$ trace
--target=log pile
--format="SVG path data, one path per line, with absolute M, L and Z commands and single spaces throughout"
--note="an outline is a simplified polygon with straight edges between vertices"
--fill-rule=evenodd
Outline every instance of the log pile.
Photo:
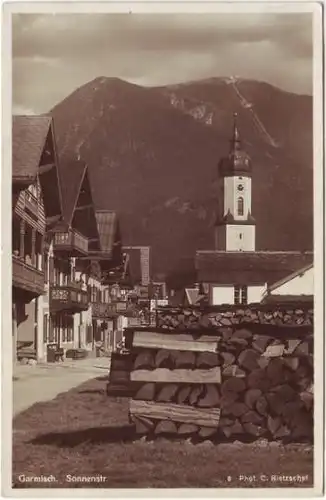
M 299 307 L 284 305 L 280 307 L 274 308 L 269 305 L 258 304 L 247 306 L 215 306 L 199 309 L 195 307 L 182 308 L 164 307 L 160 308 L 157 317 L 157 328 L 175 328 L 181 330 L 223 327 L 232 327 L 233 325 L 254 324 L 264 326 L 273 325 L 277 327 L 284 327 L 293 328 L 299 326 L 306 327 L 306 330 L 313 325 L 313 311 L 312 304 L 304 304 Z
M 294 441 L 300 439 L 312 439 L 313 429 L 313 319 L 311 309 L 263 310 L 249 308 L 240 310 L 231 306 L 226 311 L 175 310 L 158 314 L 161 327 L 150 328 L 125 329 L 126 345 L 130 353 L 124 372 L 124 383 L 128 384 L 130 398 L 130 417 L 139 435 L 164 435 L 202 439 L 256 439 L 262 437 L 273 440 L 285 439 Z M 249 321 L 243 319 L 250 316 L 248 311 L 253 311 Z M 214 326 L 212 318 L 221 324 Z M 192 327 L 186 327 L 191 322 Z

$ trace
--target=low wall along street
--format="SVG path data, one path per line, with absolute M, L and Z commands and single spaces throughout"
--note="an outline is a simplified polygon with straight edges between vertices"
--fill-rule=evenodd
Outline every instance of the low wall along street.
M 137 434 L 191 436 L 200 439 L 240 439 L 247 440 L 261 438 L 295 441 L 303 439 L 312 440 L 313 428 L 313 304 L 303 306 L 255 306 L 243 308 L 233 306 L 197 308 L 161 308 L 158 313 L 156 328 L 125 329 L 126 345 L 130 352 L 124 359 L 123 377 L 130 390 L 130 418 L 135 424 Z

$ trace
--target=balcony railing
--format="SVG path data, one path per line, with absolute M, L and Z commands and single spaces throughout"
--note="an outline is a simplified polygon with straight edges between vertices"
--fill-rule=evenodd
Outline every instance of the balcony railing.
M 88 251 L 88 239 L 84 236 L 75 230 L 71 229 L 66 232 L 58 232 L 54 234 L 54 251 L 61 251 L 67 253 L 72 256 L 87 255 Z
M 128 305 L 126 301 L 114 301 L 110 303 L 94 302 L 92 304 L 92 316 L 96 318 L 108 318 L 126 314 L 128 309 Z
M 88 296 L 88 292 L 81 289 L 80 285 L 76 283 L 70 283 L 66 285 L 52 285 L 50 288 L 50 305 L 51 311 L 62 311 L 66 310 L 72 312 L 77 312 L 89 309 L 88 308 L 89 303 Z
M 95 302 L 93 303 L 92 304 L 92 317 L 100 319 L 113 318 L 117 316 L 117 312 L 115 304 L 111 303 L 109 304 L 107 303 Z
M 23 259 L 17 256 L 12 256 L 12 266 L 13 286 L 26 292 L 34 296 L 42 295 L 44 292 L 45 280 L 44 271 L 39 270 L 29 264 L 25 263 Z

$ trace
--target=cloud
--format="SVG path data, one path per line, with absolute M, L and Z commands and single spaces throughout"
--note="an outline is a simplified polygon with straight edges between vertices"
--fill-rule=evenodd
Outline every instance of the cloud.
M 245 78 L 264 80 L 293 92 L 310 93 L 312 85 L 312 23 L 310 14 L 287 14 L 165 14 L 160 15 L 148 14 L 64 14 L 43 15 L 21 14 L 13 16 L 13 96 L 15 102 L 42 112 L 47 110 L 77 87 L 98 76 L 115 76 L 145 85 L 161 85 L 216 76 L 235 74 Z

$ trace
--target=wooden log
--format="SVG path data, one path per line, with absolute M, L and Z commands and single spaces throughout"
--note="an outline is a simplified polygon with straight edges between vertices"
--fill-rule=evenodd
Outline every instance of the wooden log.
M 246 405 L 248 408 L 253 409 L 256 407 L 256 403 L 258 399 L 262 394 L 262 391 L 259 389 L 250 389 L 248 390 L 247 390 L 244 397 L 244 401 Z
M 234 418 L 232 418 L 223 416 L 220 418 L 219 427 L 225 427 L 233 425 L 235 421 Z
M 217 353 L 207 352 L 202 352 L 197 355 L 196 363 L 196 367 L 200 369 L 203 368 L 210 368 L 215 367 L 220 365 L 220 361 L 219 356 Z
M 219 392 L 216 386 L 217 385 L 208 384 L 204 386 L 204 392 L 205 392 L 204 396 L 198 399 L 197 404 L 198 407 L 212 407 L 217 406 L 220 400 L 220 397 Z
M 256 437 L 260 437 L 264 435 L 266 433 L 266 429 L 262 426 L 248 422 L 244 423 L 243 424 L 243 428 L 245 432 L 251 435 Z
M 111 369 L 110 372 L 109 376 L 109 380 L 110 384 L 119 385 L 128 385 L 130 381 L 130 372 L 128 371 Z
M 217 432 L 217 428 L 215 427 L 200 427 L 198 432 L 198 436 L 203 439 L 210 437 L 212 437 Z
M 270 390 L 272 393 L 276 393 L 281 400 L 285 403 L 287 402 L 295 399 L 297 395 L 295 390 L 290 386 L 286 384 L 282 384 L 282 385 L 272 387 Z
M 274 414 L 278 415 L 282 415 L 282 412 L 284 404 L 283 400 L 277 394 L 273 393 L 269 393 L 265 395 L 265 397 L 268 402 L 270 408 Z
M 220 337 L 217 335 L 210 335 L 212 336 L 205 335 L 199 336 L 195 341 L 193 335 L 187 334 L 161 333 L 155 332 L 135 331 L 133 337 L 133 347 L 141 347 L 151 349 L 166 349 L 171 350 L 215 352 L 217 351 L 218 342 Z
M 235 360 L 235 356 L 231 353 L 229 352 L 221 352 L 221 356 L 223 360 L 223 367 L 225 367 L 229 366 L 233 364 Z
M 303 341 L 297 346 L 293 352 L 293 355 L 296 356 L 305 356 L 305 357 L 309 355 L 309 345 L 307 341 Z
M 169 383 L 169 382 L 193 384 L 208 383 L 215 383 L 219 384 L 221 381 L 221 370 L 219 366 L 208 370 L 194 370 L 180 369 L 170 370 L 163 368 L 158 368 L 151 371 L 149 370 L 136 370 L 131 372 L 130 377 L 132 381 L 147 382 L 163 382 Z
M 240 366 L 246 369 L 251 371 L 259 368 L 257 361 L 259 357 L 259 353 L 253 349 L 245 349 L 245 350 L 241 352 L 238 358 L 238 362 Z
M 293 371 L 295 371 L 298 369 L 299 365 L 299 359 L 298 357 L 294 357 L 290 356 L 292 357 L 284 357 L 283 360 L 284 365 L 289 368 Z
M 282 360 L 278 358 L 275 358 L 271 359 L 266 369 L 267 376 L 271 382 L 271 386 L 274 386 L 284 382 L 285 374 L 284 366 Z
M 175 367 L 173 358 L 171 355 L 171 350 L 161 349 L 156 353 L 155 360 L 155 364 L 156 368 L 169 368 L 171 369 Z
M 245 328 L 239 328 L 235 330 L 232 336 L 232 339 L 236 339 L 234 338 L 241 339 L 239 338 L 247 340 L 252 338 L 252 333 L 249 329 Z
M 134 362 L 134 369 L 150 369 L 148 370 L 155 368 L 155 363 L 154 358 L 152 352 L 148 351 L 143 351 L 138 354 Z
M 304 391 L 300 393 L 300 398 L 302 401 L 306 410 L 310 411 L 313 407 L 314 397 L 311 393 L 307 391 Z
M 229 392 L 241 392 L 245 390 L 246 389 L 246 385 L 242 378 L 235 377 L 231 377 L 223 382 L 221 387 L 221 391 L 222 395 L 226 395 Z
M 193 387 L 194 386 L 188 385 L 187 386 L 181 387 L 178 392 L 176 399 L 178 404 L 183 404 L 187 401 Z
M 180 368 L 193 369 L 196 365 L 196 360 L 195 353 L 191 351 L 174 351 L 173 357 L 175 365 L 176 368 Z
M 162 420 L 157 423 L 154 432 L 157 435 L 162 434 L 166 435 L 177 434 L 178 431 L 176 423 L 170 420 Z
M 225 377 L 236 377 L 243 378 L 247 375 L 245 371 L 238 367 L 240 366 L 237 365 L 230 365 L 223 369 L 222 376 Z
M 299 345 L 301 341 L 298 339 L 289 339 L 288 341 L 288 345 L 286 350 L 286 354 L 293 354 L 293 353 L 298 345 Z
M 196 425 L 192 424 L 180 424 L 178 428 L 178 434 L 182 435 L 180 436 L 192 435 L 197 434 L 199 429 L 200 428 Z
M 266 335 L 254 335 L 253 339 L 252 346 L 256 351 L 262 354 L 264 352 L 265 352 L 267 345 L 272 341 L 272 337 L 270 337 Z
M 286 422 L 290 422 L 293 418 L 294 417 L 302 411 L 304 405 L 303 404 L 300 398 L 298 397 L 296 401 L 290 401 L 286 403 L 282 406 L 281 413 L 281 414 Z
M 212 408 L 208 409 L 204 408 L 197 408 L 186 405 L 180 405 L 169 403 L 161 403 L 142 401 L 130 400 L 130 414 L 134 416 L 143 416 L 148 417 L 154 420 L 169 420 L 176 422 L 191 424 L 206 427 L 217 427 L 219 422 L 220 414 L 220 408 Z
M 150 400 L 154 400 L 155 396 L 155 390 L 156 388 L 154 383 L 146 383 L 137 391 L 134 397 L 134 399 L 150 401 Z
M 268 414 L 268 404 L 266 398 L 263 396 L 261 396 L 257 399 L 256 404 L 256 409 L 258 413 L 264 416 L 267 416 Z
M 259 368 L 264 369 L 267 367 L 270 361 L 270 358 L 261 356 L 261 357 L 258 358 L 257 361 Z
M 218 331 L 222 334 L 224 340 L 227 341 L 232 337 L 233 333 L 233 328 L 231 327 L 219 327 Z
M 238 435 L 243 433 L 243 427 L 238 419 L 237 419 L 229 426 L 225 426 L 221 427 L 221 429 L 224 435 L 228 438 L 229 438 L 233 435 Z
M 278 430 L 273 434 L 274 439 L 280 439 L 288 436 L 292 433 L 291 432 L 287 426 L 283 425 L 278 428 Z
M 267 427 L 271 435 L 272 435 L 274 438 L 276 433 L 281 426 L 282 425 L 282 421 L 280 417 L 273 417 L 270 415 L 268 415 L 267 420 Z
M 238 348 L 237 349 L 241 348 L 244 349 L 247 347 L 248 347 L 248 342 L 246 339 L 235 337 L 232 336 L 230 340 L 228 341 L 230 345 L 234 345 Z
M 132 420 L 135 425 L 135 429 L 137 434 L 147 434 L 149 433 L 153 430 L 155 423 L 146 417 L 134 416 L 133 415 Z
M 269 358 L 278 357 L 282 356 L 285 349 L 285 346 L 282 344 L 277 344 L 275 345 L 269 345 L 266 349 L 262 354 L 262 356 Z
M 221 409 L 224 409 L 228 407 L 233 403 L 239 399 L 239 394 L 241 393 L 232 392 L 234 391 L 230 391 L 228 392 L 220 398 L 220 405 Z
M 263 422 L 263 418 L 260 414 L 253 410 L 249 410 L 241 416 L 241 423 L 250 422 L 254 424 L 260 424 Z
M 203 393 L 204 389 L 202 385 L 200 385 L 193 388 L 192 389 L 188 399 L 191 406 L 192 405 L 196 405 L 199 398 Z
M 156 399 L 158 401 L 164 402 L 169 402 L 173 401 L 173 399 L 178 390 L 179 386 L 176 384 L 169 384 L 165 386 L 160 390 Z M 141 398 L 136 398 L 139 399 Z
M 258 389 L 262 390 L 263 392 L 268 390 L 270 388 L 271 384 L 270 380 L 267 377 L 267 375 L 266 370 L 260 369 L 256 369 L 251 372 L 247 378 L 247 384 L 249 388 Z
M 223 414 L 228 415 L 232 415 L 236 417 L 239 417 L 246 413 L 248 410 L 247 406 L 244 403 L 240 402 L 234 402 L 224 409 L 223 410 Z

